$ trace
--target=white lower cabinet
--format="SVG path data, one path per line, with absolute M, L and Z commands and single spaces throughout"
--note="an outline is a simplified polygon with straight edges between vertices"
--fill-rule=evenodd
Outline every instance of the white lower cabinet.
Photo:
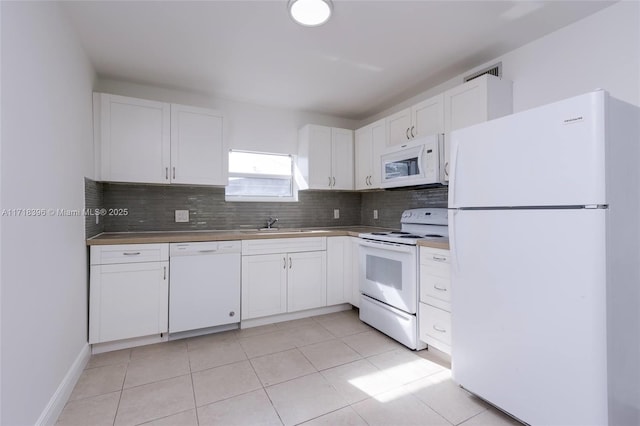
M 350 303 L 354 306 L 358 308 L 360 307 L 361 295 L 359 287 L 361 274 L 360 263 L 360 243 L 361 239 L 357 237 L 350 237 L 350 261 L 351 267 L 350 280 L 350 288 L 346 291 L 350 296 Z
M 91 246 L 89 320 L 89 343 L 94 344 L 167 333 L 168 327 L 168 299 L 169 281 L 168 244 L 144 244 L 132 245 Z
M 241 319 L 250 319 L 287 312 L 287 264 L 286 253 L 271 254 L 247 256 L 242 256 L 242 292 Z
M 451 355 L 451 309 L 450 262 L 449 251 L 445 250 L 427 247 L 420 247 L 420 275 L 419 332 L 420 340 L 446 353 Z
M 341 237 L 331 237 L 327 238 L 327 305 L 334 305 L 344 303 L 351 303 L 352 273 L 351 246 L 350 237 Z
M 246 240 L 242 241 L 242 296 L 241 319 L 244 320 L 327 306 L 326 243 L 326 237 L 305 237 L 305 238 Z
M 320 307 L 327 306 L 326 251 L 313 251 L 315 252 L 293 253 L 288 253 L 289 266 L 287 284 L 287 308 L 288 312 L 292 312 Z

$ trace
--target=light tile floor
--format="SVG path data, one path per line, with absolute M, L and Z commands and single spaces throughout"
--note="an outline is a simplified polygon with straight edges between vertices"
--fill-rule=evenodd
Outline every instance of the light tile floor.
M 164 425 L 168 426 L 237 425 L 451 425 L 519 425 L 515 421 L 489 406 L 452 383 L 448 362 L 428 351 L 413 352 L 358 320 L 357 309 L 333 314 L 248 329 L 227 332 L 95 355 L 89 361 L 58 421 L 57 425 Z

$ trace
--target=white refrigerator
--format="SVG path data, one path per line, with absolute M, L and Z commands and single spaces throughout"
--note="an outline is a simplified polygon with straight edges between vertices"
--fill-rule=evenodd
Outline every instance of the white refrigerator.
M 453 132 L 451 136 L 451 178 L 449 188 L 449 229 L 452 258 L 452 377 L 461 386 L 522 421 L 534 425 L 640 425 L 640 166 L 640 116 L 638 108 L 613 98 L 603 91 L 597 91 Z

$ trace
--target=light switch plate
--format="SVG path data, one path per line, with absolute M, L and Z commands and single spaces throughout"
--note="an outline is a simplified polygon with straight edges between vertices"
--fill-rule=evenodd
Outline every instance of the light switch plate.
M 373 213 L 373 219 L 378 219 L 378 210 L 375 210 L 374 208 Z
M 339 219 L 339 209 L 334 209 L 334 219 Z
M 189 210 L 175 210 L 175 222 L 189 222 Z

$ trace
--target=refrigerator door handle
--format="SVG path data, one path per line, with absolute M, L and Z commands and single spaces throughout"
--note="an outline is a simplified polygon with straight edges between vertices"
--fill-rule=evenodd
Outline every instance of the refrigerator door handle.
M 450 168 L 449 179 L 450 185 L 449 189 L 450 193 L 449 203 L 449 207 L 458 207 L 455 202 L 456 194 L 456 189 L 457 181 L 456 177 L 457 171 L 457 166 L 459 146 L 457 143 L 455 149 L 451 154 L 450 163 Z
M 449 238 L 450 250 L 451 262 L 452 268 L 454 268 L 456 272 L 459 271 L 458 258 L 457 252 L 456 233 L 456 217 L 460 212 L 457 210 L 449 210 L 450 214 L 448 219 L 449 225 Z

